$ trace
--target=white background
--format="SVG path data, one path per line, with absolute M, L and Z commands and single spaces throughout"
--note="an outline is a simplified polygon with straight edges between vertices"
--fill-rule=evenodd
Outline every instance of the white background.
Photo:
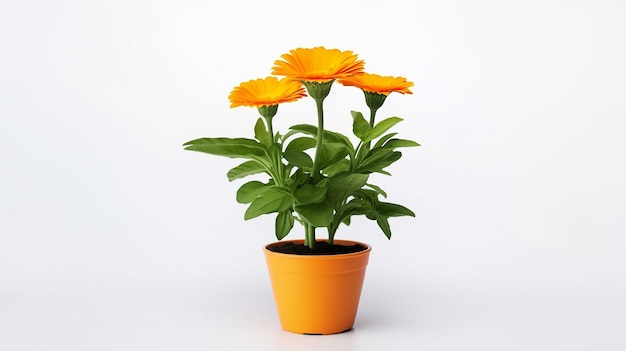
M 626 4 L 622 1 L 270 1 L 23 1 L 2 1 L 0 15 L 0 350 L 518 350 L 624 350 L 626 323 L 626 156 Z M 394 177 L 376 177 L 376 182 L 390 193 L 389 200 L 411 207 L 418 217 L 392 219 L 393 238 L 389 242 L 371 221 L 359 220 L 339 232 L 339 238 L 364 241 L 374 246 L 354 331 L 320 338 L 283 332 L 278 325 L 261 247 L 274 240 L 271 217 L 243 222 L 245 207 L 236 203 L 233 195 L 241 182 L 228 183 L 224 172 L 239 162 L 181 150 L 181 143 L 202 136 L 251 136 L 256 110 L 245 108 L 229 109 L 227 95 L 241 81 L 267 76 L 274 60 L 292 48 L 319 46 L 353 51 L 365 60 L 368 72 L 404 76 L 415 83 L 412 95 L 391 95 L 378 115 L 406 118 L 397 128 L 401 136 L 419 141 L 424 146 L 406 150 L 403 159 L 391 168 Z M 336 84 L 326 104 L 328 127 L 350 133 L 350 110 L 366 110 L 360 92 Z M 276 122 L 279 127 L 315 121 L 311 99 L 281 106 Z M 288 236 L 301 239 L 301 229 Z

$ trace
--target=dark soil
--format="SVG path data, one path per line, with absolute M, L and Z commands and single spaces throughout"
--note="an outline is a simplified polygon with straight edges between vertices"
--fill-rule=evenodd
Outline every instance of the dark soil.
M 366 250 L 368 248 L 359 244 L 351 245 L 339 245 L 337 244 L 331 245 L 326 242 L 318 241 L 316 244 L 315 250 L 311 250 L 309 247 L 302 244 L 296 244 L 289 242 L 275 244 L 267 247 L 271 251 L 280 253 L 300 255 L 332 255 L 354 253 Z

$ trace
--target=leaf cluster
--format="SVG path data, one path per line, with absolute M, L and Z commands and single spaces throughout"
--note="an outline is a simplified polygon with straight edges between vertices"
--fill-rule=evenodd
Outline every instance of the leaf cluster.
M 236 194 L 237 201 L 248 206 L 244 216 L 245 220 L 268 214 L 275 214 L 275 235 L 280 241 L 293 229 L 295 222 L 306 223 L 317 228 L 327 228 L 328 238 L 331 244 L 340 224 L 349 225 L 353 216 L 363 216 L 374 221 L 387 237 L 392 237 L 388 218 L 400 216 L 416 216 L 412 211 L 402 205 L 381 201 L 388 196 L 383 189 L 369 182 L 370 175 L 374 173 L 391 175 L 386 169 L 402 157 L 400 148 L 420 146 L 415 141 L 395 138 L 398 133 L 388 133 L 391 128 L 403 120 L 398 117 L 389 117 L 371 126 L 360 112 L 352 111 L 353 125 L 352 131 L 358 140 L 355 146 L 348 136 L 325 129 L 321 135 L 315 125 L 301 124 L 292 126 L 285 135 L 271 133 L 271 120 L 258 119 L 254 128 L 254 139 L 242 138 L 203 138 L 192 140 L 184 144 L 185 149 L 225 157 L 245 160 L 227 172 L 227 178 L 231 181 L 265 173 L 270 178 L 265 182 L 255 180 L 249 181 L 240 186 Z M 314 174 L 314 161 L 311 155 L 314 151 L 320 135 L 324 136 L 319 158 L 320 174 Z

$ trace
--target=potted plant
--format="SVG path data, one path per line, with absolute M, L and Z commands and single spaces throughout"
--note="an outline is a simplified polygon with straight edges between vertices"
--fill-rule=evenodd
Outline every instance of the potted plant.
M 384 190 L 370 182 L 370 175 L 377 173 L 389 175 L 386 168 L 401 158 L 398 148 L 420 146 L 415 141 L 397 138 L 390 129 L 403 119 L 391 117 L 377 121 L 376 114 L 390 93 L 412 94 L 409 88 L 414 84 L 402 77 L 382 76 L 364 72 L 364 61 L 351 51 L 316 47 L 291 50 L 273 63 L 272 76 L 243 82 L 228 95 L 232 107 L 256 107 L 260 115 L 253 128 L 254 138 L 215 137 L 195 139 L 184 144 L 185 149 L 245 160 L 228 171 L 227 176 L 232 181 L 254 175 L 262 178 L 245 182 L 237 191 L 235 200 L 248 206 L 244 216 L 245 220 L 268 214 L 275 215 L 275 235 L 279 241 L 266 245 L 264 249 L 277 308 L 282 327 L 289 331 L 308 334 L 334 334 L 353 328 L 365 271 L 371 249 L 366 243 L 334 239 L 341 224 L 349 225 L 353 216 L 364 216 L 374 221 L 387 237 L 392 237 L 388 219 L 397 216 L 415 216 L 412 211 L 401 205 L 382 201 L 387 195 Z M 352 111 L 353 138 L 325 129 L 323 104 L 335 83 L 363 90 L 369 111 L 369 121 L 360 112 Z M 274 130 L 273 123 L 279 105 L 304 98 L 308 95 L 315 103 L 317 114 L 316 124 L 295 124 L 283 133 Z M 304 240 L 282 241 L 292 230 L 297 221 L 304 230 Z M 317 240 L 317 228 L 325 228 L 327 233 L 325 240 Z

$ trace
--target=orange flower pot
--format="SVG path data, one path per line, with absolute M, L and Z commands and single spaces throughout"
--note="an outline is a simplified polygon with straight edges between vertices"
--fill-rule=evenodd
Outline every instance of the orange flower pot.
M 303 240 L 294 240 L 270 244 L 265 246 L 264 250 L 277 310 L 282 328 L 291 332 L 303 334 L 333 334 L 342 332 L 352 329 L 356 316 L 365 273 L 371 249 L 369 245 L 353 241 L 335 240 L 335 244 L 349 245 L 360 244 L 368 249 L 356 253 L 333 255 L 300 255 L 279 253 L 270 251 L 267 247 L 288 243 L 303 244 Z

